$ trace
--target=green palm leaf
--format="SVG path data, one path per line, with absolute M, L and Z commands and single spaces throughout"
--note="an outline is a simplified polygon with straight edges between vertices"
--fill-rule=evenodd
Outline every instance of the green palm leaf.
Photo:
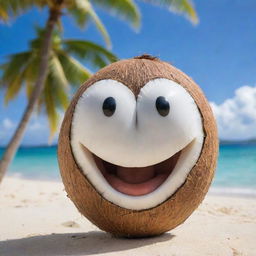
M 54 100 L 54 104 L 57 110 L 58 108 L 66 110 L 65 109 L 68 107 L 69 101 L 68 90 L 65 88 L 64 88 L 58 84 L 55 83 L 55 79 L 52 75 L 51 73 L 50 73 L 47 78 L 47 86 L 49 86 L 51 90 L 52 95 Z
M 102 35 L 106 43 L 110 48 L 111 45 L 110 38 L 108 33 L 105 27 L 96 13 L 92 6 L 88 0 L 73 0 L 73 5 L 71 5 L 68 9 L 70 13 L 76 21 L 80 26 L 81 27 L 85 26 L 88 20 L 91 19 L 95 24 L 98 29 Z
M 0 21 L 1 19 L 6 22 L 9 18 L 8 12 L 5 10 L 0 8 Z
M 1 69 L 4 71 L 2 75 L 1 81 L 1 85 L 3 86 L 7 86 L 9 82 L 13 81 L 21 72 L 21 71 L 24 66 L 29 60 L 31 56 L 31 52 L 27 51 L 28 52 L 23 52 L 16 54 L 10 55 L 4 65 L 3 63 Z
M 24 53 L 15 54 L 10 56 L 9 58 L 9 62 L 3 64 L 1 67 L 3 70 L 1 85 L 2 86 L 6 88 L 5 98 L 5 102 L 6 104 L 11 100 L 15 98 L 21 89 L 25 74 L 28 70 L 32 55 L 31 52 L 22 52 Z
M 6 105 L 10 102 L 9 101 L 15 98 L 19 92 L 21 88 L 22 84 L 22 80 L 23 76 L 22 78 L 23 73 L 22 73 L 16 77 L 9 85 L 6 90 L 4 101 Z
M 26 94 L 28 99 L 30 98 L 32 91 L 34 87 L 35 82 L 37 77 L 39 64 L 39 60 L 38 55 L 36 55 L 34 54 L 29 63 L 24 75 L 24 81 L 26 85 Z
M 90 41 L 76 40 L 65 40 L 64 42 L 63 40 L 63 45 L 64 49 L 67 53 L 72 54 L 78 57 L 83 59 L 87 59 L 96 67 L 102 68 L 104 66 L 108 64 L 117 60 L 117 57 L 109 51 L 104 48 L 101 46 Z
M 10 17 L 19 15 L 20 14 L 34 6 L 40 7 L 41 8 L 45 6 L 49 1 L 50 0 L 0 0 L 0 19 L 2 19 L 4 21 L 8 21 Z
M 49 74 L 51 74 L 51 75 L 55 81 L 55 83 L 56 85 L 64 88 L 68 88 L 68 81 L 65 74 L 62 66 L 59 60 L 55 54 L 53 55 L 52 55 L 49 61 L 49 65 L 48 69 Z
M 44 89 L 44 98 L 43 100 L 47 116 L 49 122 L 50 132 L 50 137 L 52 137 L 56 131 L 58 127 L 58 122 L 59 118 L 58 113 L 55 106 L 55 102 L 54 95 L 52 92 L 52 83 L 47 78 Z
M 139 27 L 140 23 L 140 14 L 138 8 L 133 0 L 110 0 L 106 1 L 98 0 L 91 0 L 91 3 L 94 4 L 99 5 L 97 6 L 101 7 L 112 14 L 117 16 L 126 21 L 130 22 L 135 28 Z
M 58 51 L 58 57 L 63 69 L 65 74 L 66 74 L 67 79 L 71 85 L 73 85 L 77 86 L 81 84 L 81 80 L 82 82 L 87 80 L 91 74 L 92 73 L 88 70 L 80 63 L 75 59 L 67 54 L 65 51 Z
M 40 98 L 37 106 L 38 112 L 45 110 L 48 117 L 51 137 L 58 127 L 58 109 L 66 109 L 69 102 L 69 85 L 74 86 L 79 86 L 91 75 L 90 71 L 83 66 L 75 57 L 81 58 L 85 58 L 96 66 L 102 66 L 116 60 L 116 57 L 111 52 L 100 46 L 89 41 L 75 40 L 62 40 L 61 33 L 57 30 L 55 30 L 52 37 L 52 47 L 49 59 L 48 71 L 43 93 Z M 28 100 L 34 87 L 38 72 L 40 53 L 44 31 L 38 27 L 37 32 L 37 37 L 30 42 L 30 51 L 20 53 L 9 56 L 6 62 L 1 65 L 2 73 L 0 84 L 6 91 L 5 100 L 7 102 L 14 98 L 19 92 L 23 85 L 25 86 Z
M 61 108 L 65 110 L 68 106 L 69 102 L 67 82 L 66 78 L 67 77 L 63 78 L 64 71 L 56 55 L 51 59 L 47 79 L 45 85 L 44 93 L 40 100 L 40 105 L 39 110 L 42 110 L 42 106 L 46 106 L 45 107 L 50 129 L 50 137 L 52 137 L 57 130 L 58 126 L 59 115 L 57 109 Z
M 198 17 L 195 10 L 193 6 L 192 0 L 143 0 L 146 2 L 161 6 L 166 7 L 171 11 L 179 13 L 183 13 L 195 24 L 199 23 L 198 22 Z

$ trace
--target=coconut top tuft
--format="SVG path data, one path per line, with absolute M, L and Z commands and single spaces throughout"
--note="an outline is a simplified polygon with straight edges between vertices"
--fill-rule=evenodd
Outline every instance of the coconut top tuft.
M 134 59 L 146 59 L 154 61 L 160 61 L 158 57 L 147 54 L 142 54 L 144 55 L 136 56 L 135 55 Z

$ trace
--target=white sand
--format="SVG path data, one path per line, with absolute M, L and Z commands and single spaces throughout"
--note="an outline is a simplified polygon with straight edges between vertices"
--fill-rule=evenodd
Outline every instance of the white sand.
M 136 255 L 187 255 L 191 256 L 195 255 L 234 256 L 247 255 L 256 256 L 256 199 L 250 198 L 208 196 L 198 210 L 181 226 L 162 236 L 146 239 L 117 239 L 101 231 L 79 214 L 72 202 L 68 199 L 61 183 L 6 178 L 0 186 L 0 256 L 21 256 L 42 255 L 46 256 L 69 255 Z

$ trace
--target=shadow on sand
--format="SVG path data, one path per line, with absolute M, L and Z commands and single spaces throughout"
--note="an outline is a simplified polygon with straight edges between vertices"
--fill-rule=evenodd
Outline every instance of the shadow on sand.
M 45 235 L 12 240 L 0 241 L 0 256 L 19 256 L 24 255 L 29 256 L 42 255 L 46 256 L 69 255 L 83 255 L 122 251 L 141 247 L 170 240 L 175 236 L 168 233 L 156 237 L 136 239 L 116 238 L 106 233 L 97 231 L 85 233 L 69 233 Z

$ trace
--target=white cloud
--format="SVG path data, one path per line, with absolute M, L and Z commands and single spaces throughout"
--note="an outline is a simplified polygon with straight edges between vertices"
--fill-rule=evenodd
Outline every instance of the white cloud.
M 8 118 L 5 118 L 2 123 L 4 129 L 9 129 L 14 127 L 14 125 L 12 121 Z
M 238 140 L 243 139 L 256 138 L 256 87 L 246 86 L 242 86 L 235 91 L 234 97 L 226 100 L 221 104 L 217 105 L 216 103 L 212 102 L 210 103 L 218 123 L 219 134 L 220 138 L 227 139 L 236 139 Z

